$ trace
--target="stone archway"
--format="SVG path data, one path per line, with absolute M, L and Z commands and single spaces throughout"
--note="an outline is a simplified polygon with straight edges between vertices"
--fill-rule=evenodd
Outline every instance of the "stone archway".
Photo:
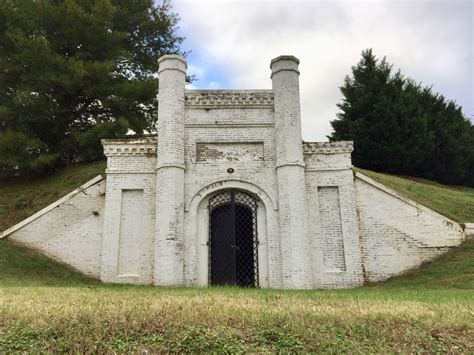
M 269 259 L 269 242 L 272 243 L 272 253 L 279 253 L 275 229 L 277 225 L 276 215 L 277 205 L 266 192 L 254 184 L 238 180 L 227 180 L 212 183 L 202 188 L 186 203 L 187 233 L 188 238 L 185 243 L 188 247 L 186 271 L 191 284 L 206 286 L 212 284 L 209 275 L 209 259 L 210 231 L 209 200 L 214 196 L 228 190 L 235 190 L 253 196 L 256 200 L 256 226 L 258 238 L 257 253 L 257 266 L 256 275 L 258 287 L 266 288 L 273 284 L 278 285 L 279 279 L 278 258 Z M 272 263 L 272 275 L 276 275 L 270 281 L 270 263 Z

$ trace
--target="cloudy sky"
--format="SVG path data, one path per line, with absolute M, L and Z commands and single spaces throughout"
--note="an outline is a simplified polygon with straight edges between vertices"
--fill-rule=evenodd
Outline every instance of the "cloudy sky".
M 302 113 L 303 139 L 324 141 L 331 131 L 330 120 L 334 119 L 337 112 L 336 104 L 341 100 L 339 88 L 352 65 L 358 62 L 363 49 L 372 48 L 378 57 L 386 56 L 396 69 L 401 69 L 402 73 L 424 84 L 433 86 L 433 90 L 458 103 L 467 117 L 474 119 L 473 24 L 473 2 L 469 0 L 451 0 L 435 1 L 411 0 L 385 1 L 381 0 L 347 1 L 279 1 L 173 0 L 174 9 L 181 17 L 179 32 L 186 37 L 184 48 L 192 51 L 188 58 L 189 73 L 197 75 L 198 81 L 193 83 L 193 87 L 204 89 L 270 89 L 271 85 L 269 64 L 271 59 L 282 54 L 292 54 L 300 58 L 300 82 Z

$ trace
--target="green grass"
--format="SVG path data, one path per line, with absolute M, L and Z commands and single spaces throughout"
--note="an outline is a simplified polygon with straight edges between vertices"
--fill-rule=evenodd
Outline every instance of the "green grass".
M 105 160 L 93 163 L 76 165 L 65 169 L 57 173 L 47 177 L 39 179 L 23 179 L 13 182 L 0 182 L 0 232 L 10 227 L 26 218 L 67 194 L 94 177 L 100 174 L 104 175 L 105 165 Z
M 393 278 L 385 282 L 380 284 L 380 287 L 388 289 L 409 288 L 460 290 L 471 290 L 474 294 L 474 240 L 470 240 L 465 242 L 460 246 L 442 255 L 435 260 L 424 264 L 419 268 L 411 271 L 401 276 Z
M 144 286 L 107 285 L 85 278 L 64 266 L 6 240 L 1 240 L 0 248 L 0 353 L 21 352 L 85 352 L 89 353 L 136 352 L 147 350 L 153 352 L 275 352 L 364 353 L 420 352 L 437 353 L 471 353 L 474 349 L 474 287 L 472 279 L 474 241 L 469 242 L 433 263 L 425 265 L 419 272 L 378 284 L 351 290 L 323 290 L 293 291 L 215 287 L 164 288 Z
M 153 352 L 271 352 L 364 353 L 424 352 L 431 353 L 474 353 L 474 241 L 470 241 L 412 272 L 385 282 L 351 290 L 328 290 L 294 291 L 228 288 L 183 288 L 163 288 L 143 286 L 106 285 L 84 277 L 63 265 L 6 239 L 0 241 L 0 353 L 25 352 L 136 353 L 145 350 Z M 443 206 L 434 201 L 438 193 L 450 196 L 449 191 L 458 192 L 457 188 L 381 175 L 376 180 L 386 179 L 386 184 L 413 199 L 426 198 L 428 207 Z M 461 221 L 473 219 L 461 209 L 448 206 L 452 218 Z M 64 189 L 68 192 L 98 173 L 91 166 L 90 176 L 80 173 L 76 184 Z M 53 191 L 60 183 L 51 178 L 48 183 L 43 181 L 43 191 Z M 472 204 L 472 192 L 467 189 L 466 206 Z M 42 204 L 50 203 L 45 193 Z M 18 196 L 23 195 L 22 188 L 17 188 Z M 454 200 L 465 199 L 456 194 Z M 64 178 L 72 174 L 59 173 Z M 74 169 L 90 169 L 83 166 Z M 432 193 L 421 193 L 426 189 Z M 7 185 L 2 190 L 10 190 Z M 3 212 L 6 217 L 12 214 Z
M 415 201 L 423 205 L 460 223 L 469 223 L 474 222 L 474 188 L 451 186 L 444 185 L 428 180 L 394 176 L 375 172 L 357 168 L 356 170 L 396 191 L 402 195 Z
M 99 282 L 86 277 L 74 270 L 36 251 L 23 246 L 6 238 L 0 240 L 0 287 L 10 287 L 14 286 L 19 287 L 25 286 L 29 287 L 44 286 L 52 286 L 56 287 L 63 286 L 74 286 L 99 284 Z
M 0 350 L 4 352 L 40 351 L 109 353 L 114 352 L 138 352 L 145 350 L 156 352 L 268 352 L 370 353 L 417 352 L 440 353 L 452 352 L 469 353 L 474 350 L 473 307 L 472 292 L 440 292 L 436 297 L 434 293 L 410 291 L 389 292 L 380 290 L 320 291 L 243 290 L 232 288 L 163 288 L 119 286 L 101 287 L 43 287 L 29 288 L 13 287 L 0 289 L 2 317 L 0 343 Z

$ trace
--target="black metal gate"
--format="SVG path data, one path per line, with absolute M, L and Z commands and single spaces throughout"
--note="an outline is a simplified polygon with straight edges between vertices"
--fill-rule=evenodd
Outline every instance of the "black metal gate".
M 210 240 L 209 257 L 209 280 L 212 285 L 235 285 L 247 287 L 258 287 L 257 224 L 256 218 L 257 202 L 255 198 L 243 192 L 234 190 L 227 190 L 212 197 L 209 201 Z

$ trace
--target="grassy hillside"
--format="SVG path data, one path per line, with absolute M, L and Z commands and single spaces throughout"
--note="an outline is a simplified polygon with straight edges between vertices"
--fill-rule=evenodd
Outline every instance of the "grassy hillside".
M 40 286 L 69 286 L 92 285 L 98 284 L 99 282 L 86 277 L 63 264 L 49 258 L 40 253 L 13 242 L 6 238 L 0 240 L 0 287 L 25 286 L 29 287 Z
M 469 223 L 474 222 L 474 188 L 451 186 L 444 185 L 428 180 L 394 176 L 361 169 L 355 169 L 358 171 L 396 191 L 399 193 L 460 223 Z
M 442 255 L 435 260 L 424 264 L 419 268 L 401 276 L 393 278 L 385 282 L 371 286 L 386 289 L 397 289 L 404 288 L 421 289 L 470 290 L 474 293 L 474 240 L 468 240 L 460 246 Z
M 94 177 L 100 174 L 104 174 L 106 164 L 104 160 L 94 163 L 77 165 L 63 170 L 48 177 L 34 180 L 28 179 L 22 179 L 9 182 L 0 182 L 0 231 L 4 230 L 26 218 L 67 194 Z
M 0 241 L 0 353 L 25 352 L 78 352 L 82 353 L 165 352 L 277 352 L 364 353 L 424 352 L 431 353 L 474 353 L 474 241 L 470 241 L 409 274 L 386 282 L 351 290 L 326 290 L 296 291 L 226 288 L 163 288 L 142 286 L 106 285 L 86 278 L 63 265 L 5 239 Z M 363 172 L 415 200 L 425 199 L 423 203 L 432 208 L 441 208 L 446 198 L 455 205 L 461 199 L 469 211 L 473 204 L 472 190 L 458 196 L 458 188 Z M 77 167 L 57 175 L 69 184 L 60 195 L 53 189 L 64 186 L 54 177 L 40 181 L 42 203 L 31 201 L 29 214 L 46 205 L 99 173 L 103 166 L 99 164 Z M 17 199 L 36 194 L 35 183 L 24 183 L 27 193 L 17 184 L 0 188 L 11 193 L 10 200 L 14 201 L 13 189 Z M 474 220 L 469 212 L 447 203 L 450 217 L 459 221 Z M 3 204 L 1 213 L 10 219 L 2 225 L 12 224 L 22 210 L 13 215 L 10 204 Z

